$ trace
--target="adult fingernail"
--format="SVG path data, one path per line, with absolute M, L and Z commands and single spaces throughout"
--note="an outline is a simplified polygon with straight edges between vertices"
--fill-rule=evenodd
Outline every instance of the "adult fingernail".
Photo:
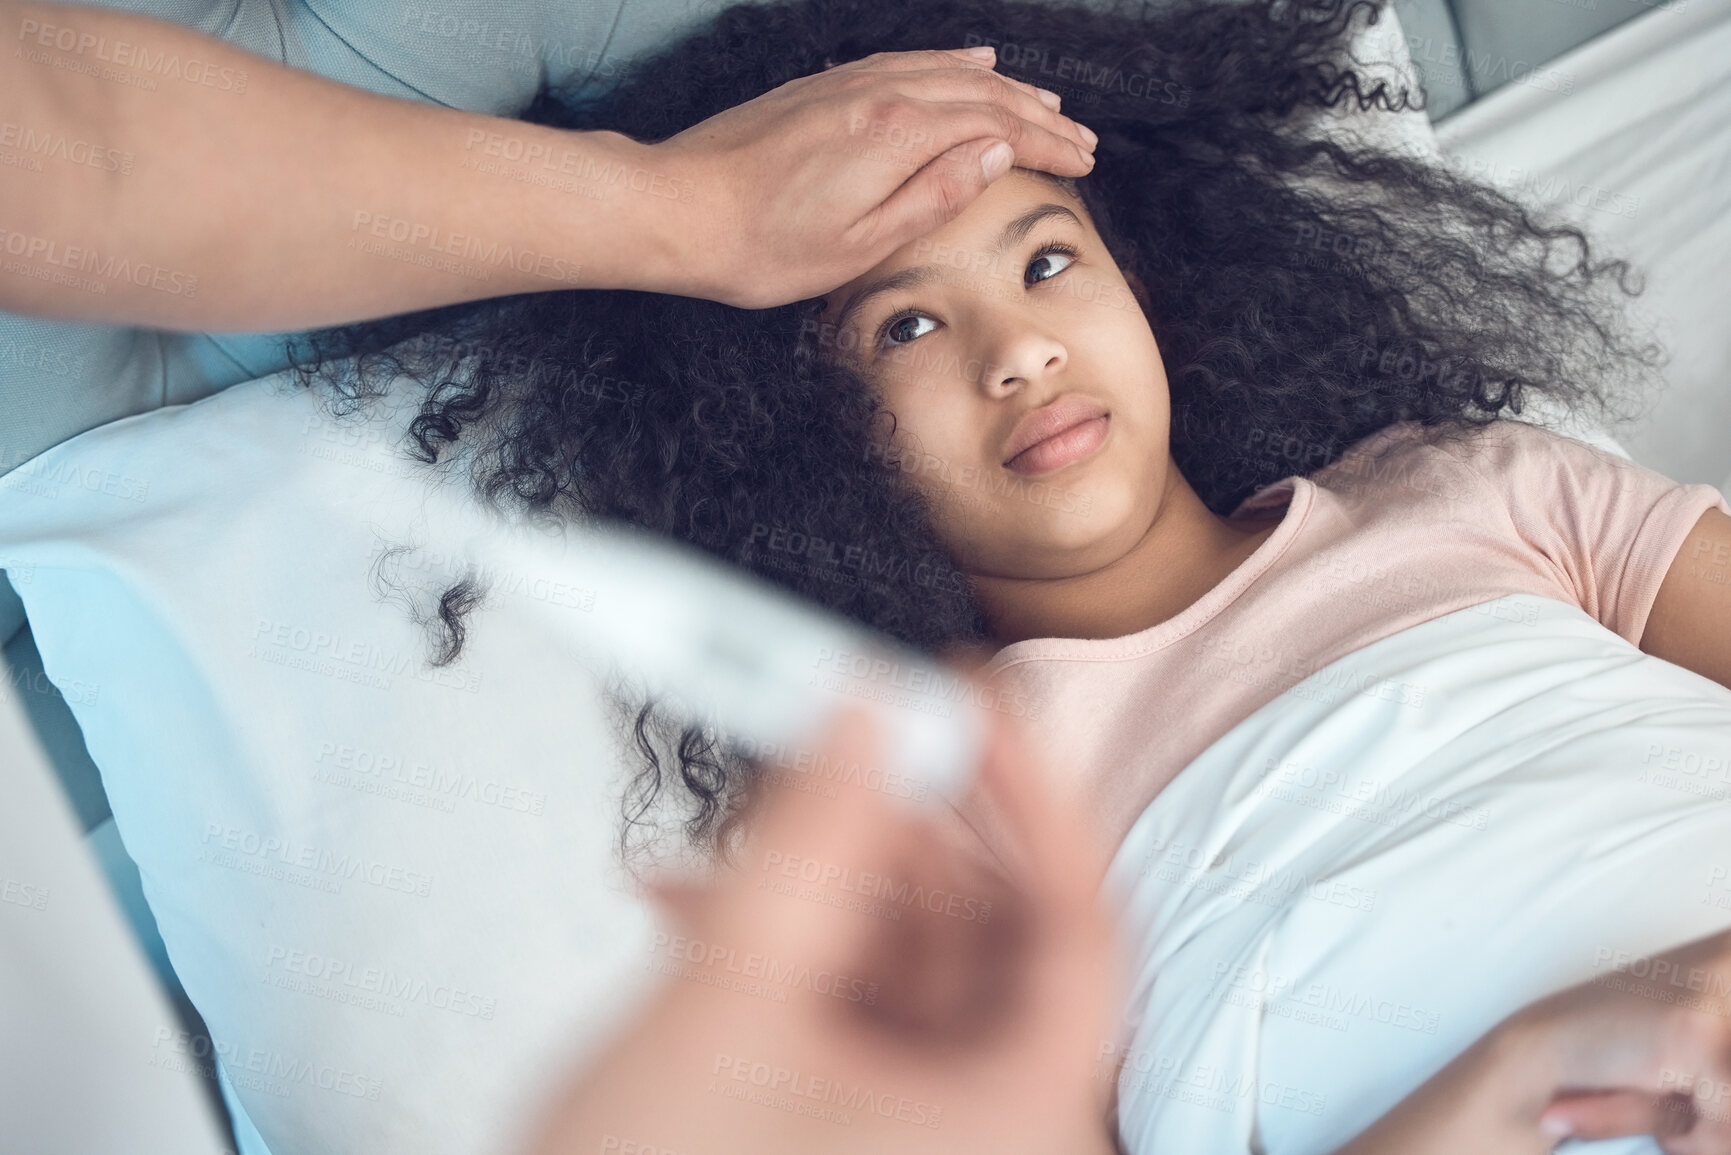
M 1010 168 L 1014 157 L 1014 151 L 1008 143 L 999 140 L 981 154 L 980 161 L 987 182 L 995 180 Z
M 996 49 L 991 46 L 976 46 L 967 49 L 968 55 L 975 58 L 984 60 L 994 58 Z
M 1043 104 L 1049 108 L 1055 110 L 1059 109 L 1061 105 L 1061 99 L 1058 94 L 1044 89 L 1036 89 L 1036 94 Z
M 1090 147 L 1097 145 L 1098 141 L 1097 134 L 1084 125 L 1078 123 L 1077 127 L 1080 134 Z

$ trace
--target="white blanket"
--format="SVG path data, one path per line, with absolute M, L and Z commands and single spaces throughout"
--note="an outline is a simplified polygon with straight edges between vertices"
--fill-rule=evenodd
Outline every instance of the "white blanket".
M 1136 963 L 1120 1084 L 1122 1133 L 1130 1151 L 1322 1155 L 1351 1138 L 1517 1007 L 1594 976 L 1633 982 L 1653 954 L 1731 924 L 1731 690 L 1635 649 L 1572 605 L 1520 594 L 1442 617 L 1382 640 L 1313 674 L 1232 730 L 1199 758 L 1143 814 L 1118 852 L 1107 884 L 1128 904 Z M 1658 1152 L 1650 1139 L 1583 1145 L 1585 1151 Z M 1680 982 L 1660 981 L 1661 998 L 1699 998 Z

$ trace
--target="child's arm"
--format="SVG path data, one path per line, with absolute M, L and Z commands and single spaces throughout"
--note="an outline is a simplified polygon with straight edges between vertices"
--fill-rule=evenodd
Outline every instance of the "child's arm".
M 653 146 L 613 132 L 574 133 L 380 96 L 274 63 L 173 23 L 101 9 L 0 0 L 0 207 L 0 308 L 20 313 L 188 330 L 281 330 L 351 321 L 499 295 L 563 288 L 629 288 L 703 296 L 753 308 L 821 294 L 954 215 L 984 187 L 978 159 L 995 137 L 1009 137 L 1016 163 L 1076 177 L 1091 168 L 1079 127 L 1038 99 L 1037 91 L 955 51 L 888 54 L 797 80 Z M 848 126 L 888 116 L 920 144 L 877 166 L 847 161 Z M 787 212 L 789 200 L 822 212 Z
M 1627 989 L 1591 980 L 1531 1003 L 1499 1024 L 1335 1155 L 1542 1155 L 1565 1136 L 1592 1140 L 1651 1133 L 1671 1155 L 1699 1155 L 1731 1149 L 1731 1114 L 1726 1108 L 1731 1082 L 1731 932 L 1723 932 L 1679 946 L 1653 962 L 1655 972 L 1684 977 L 1693 1001 L 1654 997 L 1635 983 Z
M 1652 607 L 1640 644 L 1642 650 L 1731 687 L 1731 516 L 1712 508 L 1699 518 L 1668 570 Z

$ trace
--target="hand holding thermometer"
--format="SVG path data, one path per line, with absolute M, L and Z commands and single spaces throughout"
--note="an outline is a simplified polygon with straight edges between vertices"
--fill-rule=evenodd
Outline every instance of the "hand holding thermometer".
M 882 741 L 898 772 L 929 787 L 915 795 L 957 801 L 966 790 L 985 747 L 988 721 L 966 676 L 843 619 L 809 606 L 700 552 L 635 529 L 611 525 L 562 526 L 549 533 L 493 523 L 471 538 L 469 552 L 484 573 L 492 569 L 551 576 L 594 593 L 591 609 L 537 602 L 540 622 L 570 643 L 599 676 L 622 672 L 690 721 L 712 724 L 760 749 L 810 742 L 844 703 L 865 703 L 881 726 Z

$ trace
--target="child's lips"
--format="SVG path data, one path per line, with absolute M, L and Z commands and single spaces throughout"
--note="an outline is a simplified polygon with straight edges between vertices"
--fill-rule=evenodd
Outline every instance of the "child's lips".
M 1083 422 L 1108 415 L 1108 409 L 1096 399 L 1080 392 L 1071 391 L 1063 393 L 1041 405 L 1022 413 L 1015 422 L 1003 444 L 1001 460 L 1006 466 L 1026 450 Z
M 1078 422 L 1028 447 L 1006 462 L 1006 468 L 1023 475 L 1037 475 L 1056 471 L 1091 456 L 1104 442 L 1111 417 L 1107 414 Z

